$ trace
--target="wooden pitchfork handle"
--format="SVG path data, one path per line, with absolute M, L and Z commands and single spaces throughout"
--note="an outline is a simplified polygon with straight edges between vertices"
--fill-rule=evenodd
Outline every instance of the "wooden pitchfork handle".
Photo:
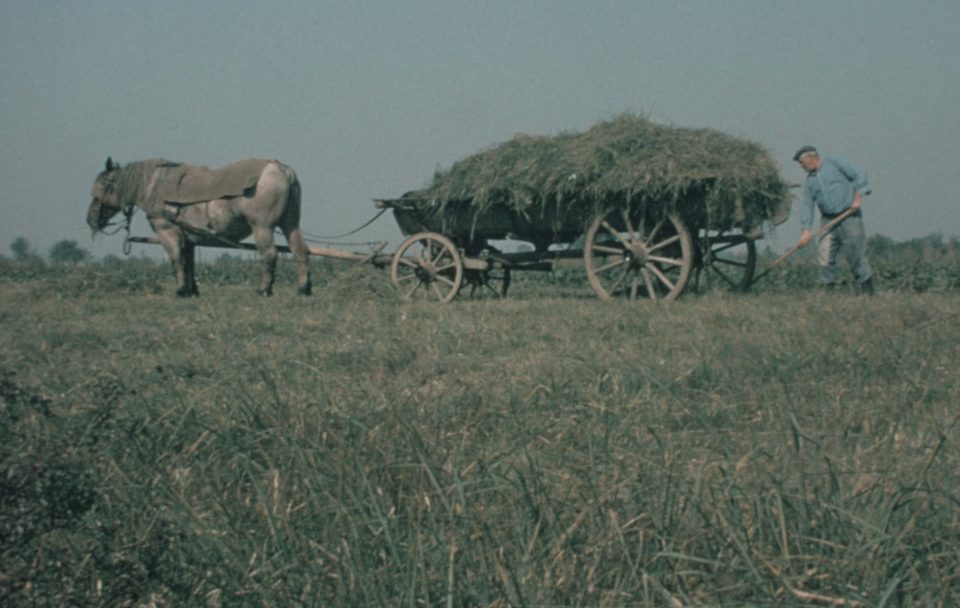
M 761 274 L 754 278 L 751 284 L 757 281 L 797 252 L 804 248 L 814 240 L 830 230 L 847 218 L 857 212 L 859 208 L 850 207 L 839 215 L 826 224 L 820 227 L 804 245 L 797 244 L 770 264 Z

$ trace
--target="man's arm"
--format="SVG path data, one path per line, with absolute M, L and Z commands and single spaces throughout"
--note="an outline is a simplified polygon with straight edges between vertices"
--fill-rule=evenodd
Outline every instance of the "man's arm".
M 805 180 L 803 187 L 803 199 L 801 204 L 800 215 L 802 230 L 800 239 L 796 245 L 801 248 L 808 244 L 812 236 L 811 229 L 814 217 L 814 206 L 813 195 L 810 189 L 810 184 L 809 180 Z

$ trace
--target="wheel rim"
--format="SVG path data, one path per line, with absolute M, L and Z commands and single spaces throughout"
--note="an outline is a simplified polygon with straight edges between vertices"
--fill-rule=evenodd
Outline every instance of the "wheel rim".
M 405 300 L 437 300 L 445 303 L 451 301 L 460 289 L 463 275 L 463 266 L 461 258 L 454 244 L 446 237 L 433 233 L 418 233 L 405 240 L 394 255 L 391 264 L 391 279 L 401 298 Z
M 700 292 L 719 289 L 731 291 L 746 291 L 751 286 L 756 266 L 756 246 L 754 241 L 741 235 L 707 232 L 700 238 L 700 259 L 696 274 L 696 289 Z
M 691 239 L 685 225 L 678 215 L 671 213 L 650 219 L 635 209 L 617 209 L 597 218 L 588 231 L 584 250 L 585 262 L 590 285 L 601 299 L 622 296 L 631 299 L 644 298 L 672 300 L 682 292 L 688 280 L 693 259 Z

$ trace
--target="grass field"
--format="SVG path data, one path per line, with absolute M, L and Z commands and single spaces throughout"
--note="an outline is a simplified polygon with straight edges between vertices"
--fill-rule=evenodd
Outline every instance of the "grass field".
M 251 264 L 238 262 L 202 269 L 199 299 L 176 300 L 167 267 L 137 263 L 35 268 L 6 264 L 0 283 L 0 605 L 38 606 L 960 606 L 960 296 L 956 289 L 895 289 L 889 280 L 874 299 L 787 286 L 788 268 L 761 293 L 688 295 L 669 305 L 599 301 L 577 279 L 519 279 L 509 300 L 457 300 L 452 305 L 399 303 L 383 271 L 318 264 L 315 297 L 295 298 L 292 280 L 280 278 L 274 298 L 254 297 Z

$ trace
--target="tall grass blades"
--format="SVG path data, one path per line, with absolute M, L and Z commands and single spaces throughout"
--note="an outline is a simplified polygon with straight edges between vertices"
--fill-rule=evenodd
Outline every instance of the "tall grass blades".
M 953 287 L 923 291 L 884 289 L 873 299 L 776 285 L 753 294 L 707 293 L 671 303 L 597 301 L 584 283 L 567 276 L 518 277 L 511 298 L 411 304 L 395 298 L 385 273 L 365 266 L 328 266 L 314 297 L 254 298 L 241 261 L 202 269 L 202 298 L 177 300 L 165 264 L 84 265 L 0 276 L 0 604 L 50 606 L 355 606 L 951 606 L 960 603 L 960 412 L 960 321 L 960 301 Z

